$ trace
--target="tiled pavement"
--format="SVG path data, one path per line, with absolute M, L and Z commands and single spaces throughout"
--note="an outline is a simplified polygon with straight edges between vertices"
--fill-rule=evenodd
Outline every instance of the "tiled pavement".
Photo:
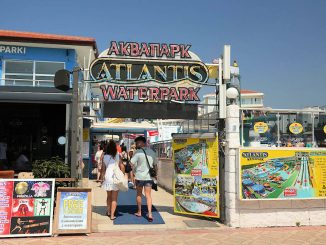
M 88 236 L 83 235 L 73 236 L 63 236 L 44 238 L 28 238 L 4 239 L 0 240 L 0 244 L 23 244 L 40 245 L 57 244 L 84 245 L 82 244 L 107 245 L 112 244 L 116 245 L 156 244 L 201 244 L 205 245 L 214 244 L 246 244 L 250 245 L 261 244 L 296 244 L 318 244 L 322 245 L 326 244 L 326 227 L 298 227 L 293 228 L 269 228 L 249 229 L 211 228 L 206 230 L 198 229 L 177 230 L 125 231 L 114 231 L 103 233 L 93 233 Z
M 90 244 L 96 245 L 99 244 L 125 244 L 129 245 L 146 244 L 199 244 L 203 245 L 216 244 L 284 244 L 326 244 L 326 227 L 295 227 L 243 229 L 235 229 L 226 227 L 222 225 L 218 227 L 200 228 L 191 228 L 186 225 L 184 221 L 191 221 L 196 219 L 184 216 L 173 215 L 172 196 L 161 189 L 153 194 L 154 203 L 162 216 L 166 224 L 162 225 L 114 225 L 105 215 L 105 195 L 104 191 L 97 187 L 99 185 L 91 181 L 89 184 L 93 189 L 93 203 L 94 207 L 93 214 L 93 233 L 88 235 L 69 235 L 53 237 L 33 238 L 20 238 L 0 239 L 0 244 L 34 244 L 32 245 L 63 244 L 77 245 Z

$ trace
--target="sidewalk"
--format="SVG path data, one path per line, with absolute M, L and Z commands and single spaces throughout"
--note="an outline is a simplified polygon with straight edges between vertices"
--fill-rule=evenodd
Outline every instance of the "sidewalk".
M 214 244 L 233 245 L 244 244 L 242 245 L 271 244 L 294 245 L 309 244 L 322 245 L 326 244 L 326 227 L 300 227 L 286 228 L 235 229 L 229 228 L 211 230 L 213 229 L 205 230 L 201 229 L 183 230 L 135 231 L 114 231 L 103 233 L 93 233 L 88 236 L 84 235 L 72 236 L 64 236 L 40 238 L 26 238 L 4 239 L 0 240 L 0 244 L 20 244 L 45 245 L 59 244 L 82 245 L 86 244 L 101 245 L 127 245 L 150 244 L 196 244 L 209 245 Z
M 153 200 L 153 204 L 159 212 L 166 224 L 157 224 L 153 225 L 149 224 L 143 225 L 113 225 L 113 222 L 105 215 L 106 209 L 106 193 L 103 189 L 99 187 L 99 184 L 95 182 L 90 180 L 88 186 L 92 188 L 92 194 L 93 192 L 92 200 L 93 206 L 92 221 L 93 225 L 92 230 L 94 232 L 105 232 L 116 231 L 135 230 L 139 231 L 144 230 L 148 231 L 155 230 L 183 229 L 187 229 L 190 227 L 184 222 L 191 221 L 198 221 L 198 218 L 188 217 L 184 215 L 175 215 L 173 211 L 173 195 L 172 195 L 161 188 L 159 188 L 158 192 L 153 191 L 152 194 Z M 211 221 L 212 225 L 216 227 L 216 222 Z
M 326 227 L 296 227 L 237 229 L 227 227 L 221 224 L 211 221 L 173 214 L 173 196 L 161 189 L 157 192 L 153 192 L 153 196 L 154 204 L 159 211 L 165 222 L 163 225 L 113 225 L 113 223 L 105 214 L 105 205 L 106 193 L 100 188 L 98 183 L 89 180 L 89 185 L 93 190 L 93 208 L 92 227 L 93 233 L 88 235 L 63 235 L 55 237 L 20 238 L 0 239 L 0 244 L 20 244 L 45 245 L 57 244 L 82 245 L 86 244 L 101 245 L 121 245 L 156 244 L 187 244 L 193 245 L 198 244 L 202 245 L 219 244 L 232 244 L 236 245 L 241 244 L 247 245 L 264 244 L 301 244 L 314 244 L 319 245 L 326 244 Z

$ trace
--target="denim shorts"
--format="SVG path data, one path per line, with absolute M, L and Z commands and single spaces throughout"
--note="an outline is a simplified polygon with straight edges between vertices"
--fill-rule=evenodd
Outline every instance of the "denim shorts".
M 136 186 L 141 187 L 152 187 L 153 183 L 153 180 L 136 180 Z

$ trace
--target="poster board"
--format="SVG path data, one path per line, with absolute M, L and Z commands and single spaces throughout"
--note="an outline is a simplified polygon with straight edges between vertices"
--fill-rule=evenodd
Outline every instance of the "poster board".
M 240 189 L 239 191 L 241 200 L 269 200 L 292 199 L 325 199 L 326 195 L 326 149 L 298 148 L 276 148 L 272 149 L 262 148 L 241 148 L 239 153 L 240 158 L 239 177 Z
M 174 174 L 173 186 L 174 194 L 174 212 L 177 213 L 187 214 L 210 217 L 218 218 L 220 217 L 219 208 L 219 168 L 218 139 L 216 134 L 196 134 L 190 135 L 174 134 L 172 146 L 173 150 Z
M 53 205 L 54 197 L 54 179 L 0 179 L 0 237 L 21 237 L 44 236 L 52 236 Z
M 79 188 L 59 187 L 57 191 L 56 207 L 55 211 L 54 228 L 54 234 L 66 234 L 91 233 L 92 210 L 91 205 L 91 188 Z

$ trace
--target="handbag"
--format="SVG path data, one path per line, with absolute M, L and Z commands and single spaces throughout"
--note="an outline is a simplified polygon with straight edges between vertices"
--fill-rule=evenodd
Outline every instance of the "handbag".
M 119 162 L 117 161 L 116 160 L 115 165 L 113 171 L 113 182 L 117 187 L 120 191 L 127 191 L 128 189 L 128 179 L 126 179 L 124 175 L 119 166 Z
M 132 171 L 132 167 L 131 166 L 129 157 L 127 155 L 127 158 L 122 158 L 122 161 L 125 162 L 126 162 L 125 167 L 125 171 L 126 173 L 130 173 Z
M 156 177 L 157 175 L 156 170 L 152 167 L 150 165 L 148 160 L 147 155 L 144 149 L 142 148 L 141 148 L 143 151 L 145 155 L 147 164 L 149 169 L 149 173 L 151 177 Z

